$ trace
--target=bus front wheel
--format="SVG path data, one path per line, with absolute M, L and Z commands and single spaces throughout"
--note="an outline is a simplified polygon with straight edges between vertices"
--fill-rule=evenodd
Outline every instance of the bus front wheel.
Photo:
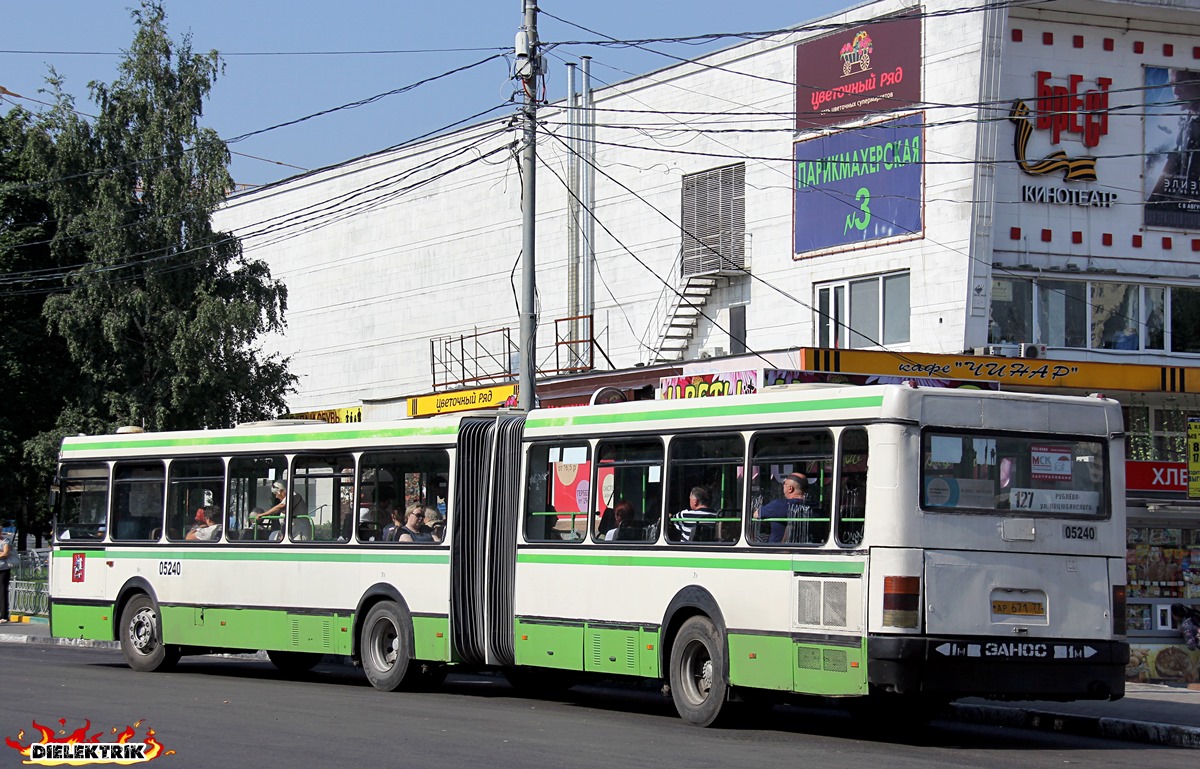
M 409 672 L 412 655 L 409 646 L 409 629 L 411 625 L 406 611 L 393 602 L 385 601 L 375 605 L 368 612 L 361 631 L 360 648 L 362 667 L 369 681 L 375 688 L 385 691 L 396 691 L 404 684 Z
M 162 641 L 162 632 L 159 614 L 152 599 L 144 594 L 138 594 L 129 600 L 122 611 L 120 623 L 120 644 L 122 652 L 131 668 L 141 672 L 156 672 L 170 669 L 177 663 L 182 651 L 177 647 L 165 645 Z
M 723 676 L 725 652 L 720 636 L 710 618 L 695 615 L 684 622 L 675 637 L 671 652 L 669 674 L 671 693 L 677 712 L 688 723 L 702 727 L 714 724 L 722 714 L 728 688 Z

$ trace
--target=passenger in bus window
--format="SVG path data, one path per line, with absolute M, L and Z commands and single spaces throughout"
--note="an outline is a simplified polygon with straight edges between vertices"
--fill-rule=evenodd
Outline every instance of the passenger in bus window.
M 201 509 L 204 521 L 204 525 L 197 528 L 187 534 L 186 540 L 213 541 L 220 538 L 221 530 L 221 508 L 216 505 L 210 505 Z
M 434 508 L 427 508 L 425 512 L 425 524 L 434 542 L 440 543 L 444 540 L 446 521 L 441 512 Z
M 798 529 L 804 529 L 807 521 L 793 520 L 812 516 L 812 504 L 805 494 L 808 484 L 807 476 L 801 471 L 788 475 L 783 481 L 783 498 L 773 500 L 764 504 L 757 512 L 758 519 L 770 525 L 767 543 L 781 543 L 785 541 L 806 541 L 808 537 L 798 536 Z M 793 536 L 787 536 L 789 523 L 793 525 Z
M 283 482 L 277 481 L 272 483 L 271 491 L 277 503 L 256 517 L 256 523 L 270 531 L 272 535 L 280 531 L 280 537 L 271 536 L 267 538 L 272 541 L 279 541 L 282 537 L 282 519 L 286 511 L 287 489 Z M 307 514 L 308 510 L 306 500 L 298 493 L 293 493 L 291 499 L 293 516 Z
M 206 521 L 203 507 L 201 507 L 196 510 L 192 524 L 185 536 L 185 539 L 196 539 L 193 535 L 197 530 L 206 525 Z
M 434 541 L 431 533 L 424 525 L 427 514 L 427 509 L 420 505 L 413 505 L 406 511 L 404 524 L 399 530 L 397 541 L 411 543 L 415 542 L 430 543 Z
M 642 532 L 634 526 L 635 518 L 635 512 L 632 503 L 627 500 L 620 500 L 613 509 L 614 519 L 614 527 L 608 530 L 602 538 L 607 541 L 630 540 L 642 540 Z
M 383 529 L 380 539 L 383 541 L 397 541 L 401 530 L 404 525 L 404 515 L 402 511 L 394 508 L 391 512 L 391 523 Z
M 689 496 L 689 507 L 678 514 L 675 526 L 679 541 L 716 541 L 715 522 L 705 522 L 705 519 L 711 519 L 717 517 L 717 512 L 711 508 L 711 495 L 707 488 L 701 486 L 697 486 L 691 489 Z

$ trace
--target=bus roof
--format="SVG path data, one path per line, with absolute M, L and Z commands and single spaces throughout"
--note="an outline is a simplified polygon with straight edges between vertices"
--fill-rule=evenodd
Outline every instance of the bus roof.
M 533 410 L 525 424 L 527 438 L 686 429 L 743 429 L 785 424 L 814 425 L 868 421 L 898 421 L 970 429 L 1004 429 L 1047 433 L 1068 432 L 1084 435 L 1112 435 L 1122 432 L 1120 404 L 1103 398 L 924 387 L 892 384 L 806 390 L 787 390 L 697 399 L 640 401 L 600 406 L 583 406 Z M 449 445 L 455 442 L 463 419 L 480 416 L 476 413 L 355 424 L 264 424 L 248 428 L 66 437 L 62 443 L 61 459 L 87 459 L 276 450 L 284 453 L 305 450 L 338 450 L 407 445 Z

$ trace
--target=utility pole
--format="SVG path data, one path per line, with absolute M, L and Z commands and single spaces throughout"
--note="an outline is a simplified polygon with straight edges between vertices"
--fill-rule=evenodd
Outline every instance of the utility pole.
M 522 207 L 523 220 L 522 255 L 522 304 L 520 310 L 520 337 L 518 393 L 518 407 L 527 412 L 532 410 L 536 402 L 536 292 L 535 288 L 536 144 L 536 115 L 541 64 L 537 31 L 537 11 L 536 0 L 523 0 L 524 24 L 515 38 L 516 76 L 522 85 L 523 95 L 524 144 L 521 155 Z

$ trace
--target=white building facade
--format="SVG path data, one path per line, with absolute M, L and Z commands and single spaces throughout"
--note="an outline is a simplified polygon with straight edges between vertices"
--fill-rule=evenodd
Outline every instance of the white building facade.
M 796 348 L 813 347 L 956 355 L 992 345 L 991 353 L 1043 355 L 1063 361 L 1192 366 L 1200 347 L 1200 160 L 1193 176 L 1189 152 L 1200 144 L 1200 34 L 1200 2 L 1068 0 L 1028 8 L 983 2 L 880 0 L 762 39 L 595 91 L 590 163 L 595 165 L 592 334 L 556 322 L 581 312 L 568 256 L 575 238 L 567 183 L 573 151 L 566 103 L 540 109 L 537 184 L 538 369 L 550 373 L 573 367 L 580 349 L 555 342 L 590 335 L 596 368 L 625 369 L 662 360 L 680 363 L 740 354 L 779 368 L 799 368 Z M 289 289 L 288 332 L 270 343 L 300 377 L 293 412 L 392 402 L 460 383 L 493 382 L 516 367 L 507 343 L 517 339 L 521 236 L 519 126 L 506 117 L 236 197 L 217 217 L 216 227 L 240 234 L 248 256 L 264 259 Z

